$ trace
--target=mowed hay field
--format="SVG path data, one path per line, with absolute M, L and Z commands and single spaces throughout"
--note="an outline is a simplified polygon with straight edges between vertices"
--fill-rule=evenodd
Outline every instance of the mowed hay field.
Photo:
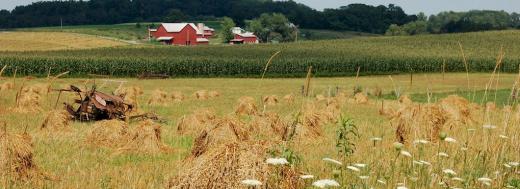
M 11 52 L 36 51 L 70 50 L 110 47 L 123 46 L 127 44 L 113 40 L 82 34 L 58 32 L 0 32 L 0 51 Z
M 509 104 L 476 104 L 454 97 L 443 100 L 437 99 L 428 103 L 412 103 L 404 95 L 444 92 L 466 91 L 468 86 L 465 74 L 415 74 L 411 83 L 409 75 L 336 78 L 286 79 L 182 79 L 156 80 L 114 79 L 127 82 L 119 89 L 119 83 L 108 82 L 103 79 L 56 79 L 49 88 L 60 88 L 72 84 L 82 88 L 95 84 L 100 91 L 128 95 L 128 100 L 138 104 L 138 111 L 157 113 L 165 121 L 153 123 L 137 121 L 126 124 L 115 122 L 82 123 L 44 122 L 56 103 L 57 94 L 45 92 L 51 82 L 46 79 L 21 79 L 3 78 L 0 83 L 3 88 L 0 92 L 0 123 L 5 122 L 7 132 L 0 131 L 1 136 L 11 136 L 10 140 L 1 140 L 3 157 L 11 157 L 14 161 L 0 161 L 3 175 L 1 182 L 3 188 L 238 188 L 248 188 L 242 181 L 249 179 L 261 181 L 262 185 L 254 188 L 312 188 L 312 183 L 321 179 L 333 179 L 344 188 L 394 188 L 401 186 L 412 188 L 518 188 L 520 180 L 520 145 L 519 110 L 516 106 L 516 100 L 506 100 Z M 500 73 L 489 85 L 490 74 L 469 74 L 471 92 L 484 90 L 488 86 L 490 96 L 494 96 L 494 89 L 511 90 L 518 75 Z M 16 169 L 6 169 L 18 160 L 10 154 L 15 152 L 33 161 Z M 32 158 L 21 150 L 28 135 L 12 136 L 25 132 L 32 137 Z M 63 94 L 57 105 L 60 110 L 63 102 L 70 102 L 77 97 L 72 94 Z M 397 94 L 403 95 L 399 100 L 394 96 L 383 101 L 379 96 Z M 303 97 L 300 92 L 308 85 L 309 97 Z M 285 158 L 289 162 L 275 161 L 267 158 Z M 18 141 L 18 146 L 12 147 L 12 141 Z M 12 150 L 5 155 L 5 147 Z M 15 103 L 17 95 L 21 100 Z

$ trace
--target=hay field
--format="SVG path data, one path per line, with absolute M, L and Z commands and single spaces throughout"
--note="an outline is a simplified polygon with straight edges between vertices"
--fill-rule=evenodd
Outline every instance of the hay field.
M 27 51 L 41 51 L 64 50 L 68 50 L 87 49 L 109 47 L 123 46 L 127 44 L 113 40 L 100 38 L 93 36 L 81 34 L 58 32 L 0 32 L 0 51 L 16 52 Z
M 32 164 L 27 170 L 29 176 L 18 180 L 19 172 L 2 170 L 10 174 L 1 180 L 2 188 L 165 188 L 199 188 L 204 185 L 219 188 L 248 188 L 241 182 L 247 179 L 259 180 L 262 184 L 261 188 L 312 188 L 312 183 L 321 179 L 333 179 L 344 188 L 395 188 L 399 186 L 410 188 L 519 188 L 520 170 L 516 162 L 520 162 L 518 108 L 502 108 L 503 104 L 481 106 L 466 104 L 460 106 L 449 103 L 414 104 L 403 98 L 383 101 L 385 108 L 381 109 L 382 100 L 376 94 L 389 95 L 397 91 L 402 95 L 432 92 L 453 92 L 467 89 L 466 74 L 457 74 L 415 74 L 412 85 L 407 75 L 348 78 L 314 78 L 310 80 L 309 97 L 302 97 L 301 92 L 306 79 L 186 79 L 152 80 L 118 79 L 128 81 L 117 92 L 127 94 L 127 100 L 139 104 L 139 111 L 156 113 L 166 121 L 162 123 L 137 122 L 87 123 L 61 123 L 59 114 L 53 113 L 52 130 L 40 128 L 56 102 L 57 93 L 46 94 L 44 84 L 50 83 L 45 79 L 17 79 L 14 87 L 5 87 L 0 93 L 0 123 L 5 122 L 7 134 L 1 129 L 0 135 L 12 137 L 7 140 L 0 140 L 0 146 L 5 147 L 17 140 L 20 148 L 28 148 L 23 134 L 25 130 L 32 139 Z M 493 95 L 495 89 L 510 90 L 517 76 L 510 74 L 501 74 L 488 92 Z M 470 91 L 484 90 L 491 74 L 470 74 Z M 93 84 L 95 80 L 81 79 L 57 79 L 50 88 L 58 88 L 73 84 L 82 88 Z M 18 91 L 27 91 L 19 99 L 25 99 L 26 94 L 36 93 L 40 97 L 27 98 L 29 102 L 37 102 L 40 106 L 27 106 L 14 104 Z M 107 83 L 97 78 L 94 83 L 102 92 L 115 92 L 119 84 Z M 267 159 L 281 157 L 289 161 L 289 165 L 268 165 Z M 351 119 L 357 128 L 357 138 L 349 132 L 351 124 L 339 116 Z M 72 101 L 76 96 L 68 94 L 62 96 L 59 104 Z M 430 116 L 435 108 L 426 107 L 436 107 L 446 111 L 439 116 Z M 2 78 L 0 85 L 13 82 L 12 78 Z M 295 128 L 289 138 L 283 131 L 293 127 Z M 347 140 L 337 140 L 339 132 L 345 134 Z M 470 106 L 469 115 L 449 113 L 466 111 Z M 418 117 L 410 116 L 414 111 L 419 115 L 428 115 Z M 27 155 L 27 149 L 16 153 Z M 435 117 L 443 122 L 423 117 Z M 354 96 L 354 88 L 360 93 Z M 9 164 L 0 164 L 1 169 Z M 251 180 L 245 183 L 255 184 Z

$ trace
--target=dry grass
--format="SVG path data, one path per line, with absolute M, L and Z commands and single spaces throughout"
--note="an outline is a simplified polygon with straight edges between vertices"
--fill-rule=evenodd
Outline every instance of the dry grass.
M 126 44 L 119 42 L 113 40 L 105 39 L 93 36 L 80 34 L 56 32 L 1 32 L 0 35 L 0 51 L 41 51 L 62 50 L 85 49 L 121 46 Z
M 288 104 L 290 104 L 294 103 L 295 99 L 294 95 L 290 94 L 288 94 L 283 97 L 283 101 Z
M 3 91 L 13 90 L 14 88 L 14 83 L 12 82 L 7 81 L 9 82 L 5 82 L 1 84 L 0 85 L 0 92 Z
M 196 91 L 194 94 L 194 97 L 198 100 L 207 100 L 209 97 L 208 91 L 206 90 L 198 90 L 200 91 Z
M 173 91 L 172 93 L 171 91 L 171 98 L 173 101 L 174 102 L 181 102 L 185 100 L 185 97 L 182 92 L 177 91 Z
M 214 98 L 219 97 L 221 96 L 220 92 L 216 91 L 209 91 L 208 95 L 210 98 Z

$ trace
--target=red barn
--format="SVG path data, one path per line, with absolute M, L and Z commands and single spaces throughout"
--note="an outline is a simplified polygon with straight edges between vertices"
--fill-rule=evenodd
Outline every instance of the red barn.
M 234 35 L 234 39 L 230 41 L 232 42 L 230 43 L 237 44 L 254 44 L 259 43 L 257 36 L 250 32 L 246 32 L 242 33 L 235 33 Z
M 189 23 L 162 23 L 156 30 L 152 29 L 150 31 L 151 36 L 157 40 L 165 44 L 172 45 L 184 45 L 188 46 L 191 45 L 208 44 L 209 42 L 207 39 L 203 38 L 203 32 L 199 30 L 195 24 Z

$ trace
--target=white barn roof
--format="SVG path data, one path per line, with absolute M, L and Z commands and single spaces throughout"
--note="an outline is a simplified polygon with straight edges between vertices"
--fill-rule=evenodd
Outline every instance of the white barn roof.
M 192 27 L 192 28 L 196 30 L 197 34 L 202 34 L 203 32 L 204 31 L 200 31 L 195 24 L 191 23 L 162 23 L 162 25 L 168 33 L 177 33 L 181 31 L 188 25 Z
M 236 34 L 239 35 L 243 37 L 257 37 L 257 36 L 253 34 L 255 33 L 250 32 L 244 32 L 246 33 Z

